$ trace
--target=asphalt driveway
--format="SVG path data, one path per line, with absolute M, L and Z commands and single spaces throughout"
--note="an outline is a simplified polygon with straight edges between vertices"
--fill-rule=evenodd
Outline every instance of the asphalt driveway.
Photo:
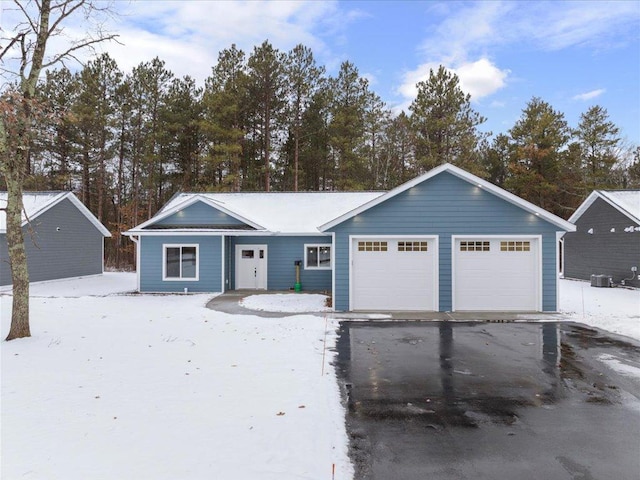
M 347 426 L 357 479 L 505 479 L 638 480 L 640 473 L 640 345 L 625 338 L 612 336 L 580 325 L 564 323 L 344 322 L 339 335 L 337 365 L 348 406 Z

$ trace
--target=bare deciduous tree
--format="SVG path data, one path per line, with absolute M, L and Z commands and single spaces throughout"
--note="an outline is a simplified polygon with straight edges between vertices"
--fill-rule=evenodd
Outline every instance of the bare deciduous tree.
M 0 42 L 0 65 L 4 77 L 11 79 L 11 85 L 0 94 L 0 173 L 4 176 L 7 187 L 6 224 L 7 239 L 13 286 L 13 299 L 11 327 L 6 340 L 30 336 L 29 317 L 29 280 L 22 225 L 23 200 L 22 195 L 25 177 L 30 173 L 29 162 L 29 152 L 32 141 L 32 127 L 42 113 L 36 101 L 36 88 L 42 71 L 56 64 L 75 59 L 80 50 L 106 40 L 115 39 L 116 35 L 105 33 L 99 24 L 95 26 L 93 32 L 73 41 L 60 51 L 51 55 L 47 55 L 47 45 L 52 38 L 63 35 L 64 28 L 71 18 L 83 15 L 85 20 L 96 19 L 102 14 L 110 12 L 110 5 L 89 0 L 46 0 L 32 1 L 14 0 L 13 4 L 20 20 L 11 30 L 2 28 Z

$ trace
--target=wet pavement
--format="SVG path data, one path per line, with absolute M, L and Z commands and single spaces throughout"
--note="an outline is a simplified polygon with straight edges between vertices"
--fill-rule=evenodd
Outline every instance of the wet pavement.
M 356 479 L 505 479 L 638 480 L 640 476 L 640 343 L 572 323 L 356 322 L 343 322 L 338 341 L 336 366 L 347 404 L 347 427 L 350 438 L 350 452 L 356 468 Z

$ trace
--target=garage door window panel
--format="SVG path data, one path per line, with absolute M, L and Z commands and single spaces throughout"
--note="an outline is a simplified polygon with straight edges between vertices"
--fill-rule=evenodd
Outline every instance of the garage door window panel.
M 397 246 L 399 252 L 428 252 L 428 242 L 424 241 L 399 241 Z
M 388 242 L 384 241 L 358 241 L 358 251 L 365 252 L 363 251 L 370 252 L 384 252 L 388 251 Z
M 465 252 L 473 252 L 490 251 L 490 241 L 460 241 L 460 251 Z
M 503 252 L 529 252 L 531 249 L 529 241 L 502 241 L 500 245 L 500 250 Z

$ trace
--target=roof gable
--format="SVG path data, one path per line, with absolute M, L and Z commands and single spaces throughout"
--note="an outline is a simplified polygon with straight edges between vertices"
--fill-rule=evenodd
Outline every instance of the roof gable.
M 173 216 L 199 203 L 206 205 L 234 219 L 243 224 L 258 230 L 264 230 L 264 227 L 255 222 L 236 213 L 212 199 L 207 197 L 203 194 L 182 194 L 176 196 L 169 202 L 153 217 L 149 220 L 132 229 L 136 231 L 147 229 L 155 225 L 162 225 L 163 221 L 170 219 Z
M 49 192 L 23 192 L 23 201 L 22 226 L 24 226 L 61 202 L 66 199 L 70 201 L 95 227 L 104 237 L 111 237 L 111 234 L 72 192 L 51 191 Z M 6 211 L 0 211 L 0 233 L 6 233 Z M 8 196 L 8 192 L 0 192 L 0 206 L 6 207 Z
M 576 222 L 591 206 L 595 201 L 599 198 L 626 216 L 632 221 L 640 226 L 640 190 L 594 190 L 580 206 L 576 210 L 569 219 L 570 222 Z
M 575 231 L 575 226 L 555 215 L 527 201 L 468 172 L 450 164 L 443 164 L 422 175 L 417 177 L 362 205 L 355 209 L 324 224 L 318 228 L 322 231 L 326 231 L 353 217 L 402 193 L 432 178 L 445 172 L 451 174 L 492 194 L 503 200 L 519 207 L 528 212 L 533 214 L 566 231 Z

